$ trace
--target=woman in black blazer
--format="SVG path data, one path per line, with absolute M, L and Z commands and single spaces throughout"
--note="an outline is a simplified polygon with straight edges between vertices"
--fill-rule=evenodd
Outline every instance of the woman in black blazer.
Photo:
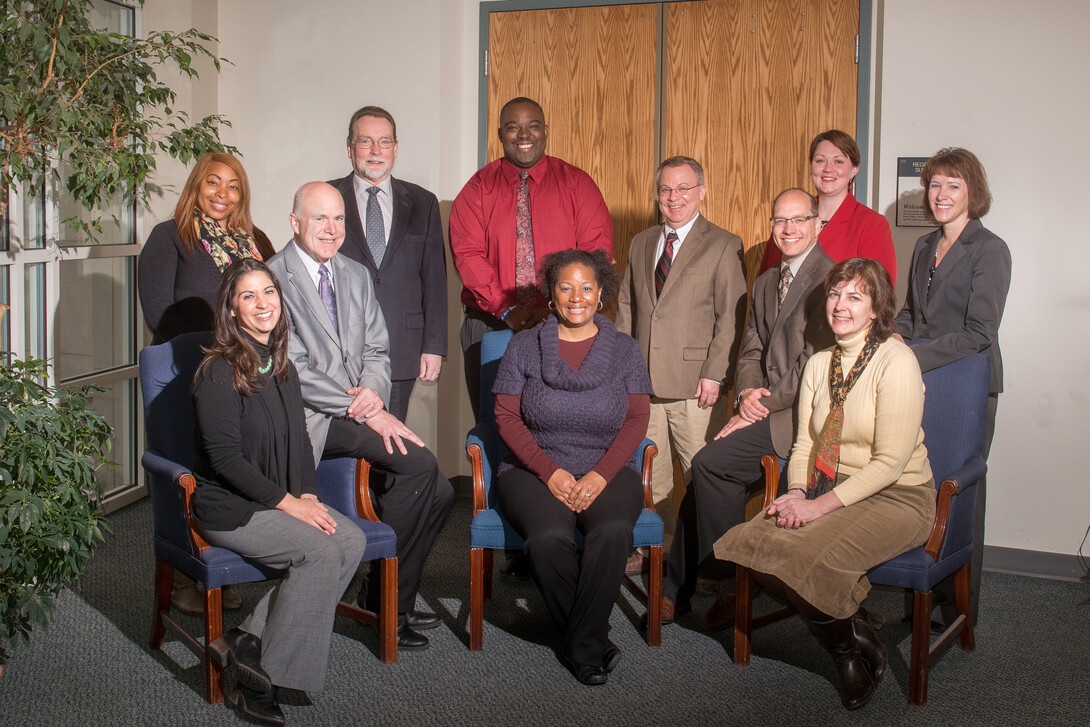
M 165 342 L 182 333 L 212 329 L 214 308 L 221 275 L 232 262 L 247 258 L 266 260 L 275 253 L 266 235 L 253 225 L 250 214 L 250 191 L 246 174 L 241 162 L 230 153 L 209 153 L 200 158 L 190 174 L 181 194 L 172 219 L 159 224 L 151 232 L 139 257 L 138 284 L 140 301 L 146 322 L 153 335 L 153 344 Z
M 145 320 L 153 335 L 152 344 L 160 344 L 186 332 L 212 330 L 214 309 L 222 272 L 233 262 L 245 258 L 267 259 L 275 253 L 268 239 L 251 221 L 249 206 L 250 194 L 246 173 L 240 161 L 229 153 L 208 153 L 197 161 L 183 189 L 172 219 L 159 224 L 152 231 L 139 257 L 138 272 L 138 293 Z M 172 591 L 172 604 L 187 614 L 201 614 L 204 610 L 204 598 L 196 583 L 176 569 Z M 232 611 L 241 607 L 241 598 L 227 586 L 222 592 L 222 607 Z
M 990 210 L 991 196 L 983 166 L 974 154 L 962 148 L 943 148 L 925 163 L 921 176 L 927 210 L 941 227 L 918 240 L 912 257 L 906 302 L 896 319 L 898 331 L 914 351 L 924 372 L 980 351 L 986 354 L 992 364 L 983 455 L 987 459 L 993 435 L 998 396 L 1003 389 L 1003 370 L 998 335 L 1011 277 L 1011 255 L 1005 242 L 981 224 L 980 219 Z M 972 609 L 976 621 L 984 535 L 986 489 L 984 480 L 977 486 L 972 573 Z M 944 581 L 936 591 L 940 601 L 953 603 L 953 585 Z M 913 343 L 911 339 L 931 339 L 926 342 Z

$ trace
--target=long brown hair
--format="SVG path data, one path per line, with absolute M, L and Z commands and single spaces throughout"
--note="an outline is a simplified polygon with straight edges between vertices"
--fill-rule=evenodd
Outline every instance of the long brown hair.
M 242 164 L 234 155 L 221 152 L 213 152 L 204 155 L 197 161 L 184 186 L 175 209 L 173 218 L 180 234 L 186 253 L 191 256 L 198 248 L 200 240 L 193 223 L 193 215 L 197 205 L 198 194 L 210 167 L 217 163 L 227 165 L 236 175 L 239 182 L 239 202 L 235 209 L 229 214 L 223 225 L 227 231 L 242 230 L 256 239 L 259 251 L 265 259 L 274 251 L 266 235 L 254 227 L 250 212 L 250 188 L 245 170 Z
M 281 301 L 280 316 L 269 336 L 272 364 L 271 372 L 280 382 L 287 378 L 289 362 L 287 351 L 289 328 L 280 285 L 276 277 L 263 262 L 250 258 L 245 258 L 229 266 L 222 276 L 218 293 L 212 344 L 203 350 L 206 355 L 198 368 L 197 377 L 207 370 L 211 376 L 210 368 L 216 360 L 221 359 L 232 367 L 234 388 L 243 396 L 248 396 L 261 390 L 262 383 L 258 369 L 261 364 L 257 351 L 243 334 L 237 319 L 233 314 L 235 294 L 239 281 L 249 273 L 260 272 L 268 276 L 274 286 Z

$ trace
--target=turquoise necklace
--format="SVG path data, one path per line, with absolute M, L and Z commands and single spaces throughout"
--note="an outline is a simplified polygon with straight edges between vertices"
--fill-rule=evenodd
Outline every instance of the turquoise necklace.
M 272 366 L 272 357 L 270 353 L 268 361 L 262 366 L 258 368 L 259 373 L 263 374 L 267 373 L 271 370 Z

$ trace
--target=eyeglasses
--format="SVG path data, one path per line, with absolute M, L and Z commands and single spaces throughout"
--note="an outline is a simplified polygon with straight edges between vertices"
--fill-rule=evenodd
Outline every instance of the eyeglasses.
M 366 150 L 371 148 L 376 144 L 382 149 L 387 150 L 391 148 L 397 141 L 384 137 L 376 140 L 366 137 L 351 141 L 352 145 L 358 148 Z
M 680 197 L 685 197 L 691 190 L 704 185 L 686 186 L 684 185 L 673 188 L 666 186 L 659 186 L 656 191 L 659 197 L 666 198 L 670 197 L 671 193 L 675 193 Z
M 814 219 L 819 215 L 809 215 L 811 216 L 788 218 L 782 218 L 772 217 L 770 220 L 774 228 L 778 228 L 783 226 L 789 222 L 797 226 L 802 225 L 810 220 Z

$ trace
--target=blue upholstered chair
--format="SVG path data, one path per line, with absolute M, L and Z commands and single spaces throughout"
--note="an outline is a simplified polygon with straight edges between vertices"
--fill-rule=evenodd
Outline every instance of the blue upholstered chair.
M 495 468 L 508 452 L 495 427 L 492 389 L 501 359 L 513 334 L 509 331 L 489 331 L 484 336 L 481 348 L 481 421 L 467 434 L 466 449 L 472 463 L 473 493 L 473 516 L 470 526 L 471 572 L 470 621 L 470 649 L 476 651 L 482 649 L 483 633 L 483 601 L 491 597 L 493 550 L 520 550 L 523 546 L 522 538 L 496 509 Z M 650 554 L 650 569 L 646 593 L 636 579 L 626 576 L 626 585 L 649 605 L 648 645 L 659 646 L 661 639 L 661 611 L 663 523 L 655 511 L 650 489 L 651 463 L 658 449 L 650 440 L 645 439 L 637 453 L 637 463 L 641 469 L 645 495 L 645 506 L 634 528 L 634 544 L 638 547 L 648 547 Z M 581 543 L 581 534 L 576 531 L 576 543 Z
M 153 508 L 154 553 L 156 558 L 155 611 L 150 642 L 151 648 L 160 648 L 167 628 L 204 663 L 207 698 L 213 704 L 223 702 L 223 668 L 225 653 L 222 643 L 221 587 L 279 577 L 283 572 L 249 561 L 230 550 L 211 546 L 204 539 L 192 514 L 192 499 L 196 484 L 192 470 L 195 458 L 194 441 L 195 426 L 190 390 L 194 374 L 203 356 L 200 347 L 210 339 L 207 333 L 184 334 L 160 345 L 146 347 L 140 354 L 140 377 L 145 419 L 147 449 L 142 459 Z M 380 634 L 380 658 L 385 662 L 396 661 L 396 542 L 392 530 L 382 523 L 357 520 L 367 535 L 366 560 L 385 559 L 386 578 L 391 571 L 394 585 L 383 593 L 393 594 L 383 606 Z M 170 595 L 175 567 L 204 586 L 205 600 L 204 641 L 190 635 L 170 614 Z M 356 513 L 352 492 L 358 502 L 367 500 L 358 488 L 366 488 L 366 466 L 349 459 L 347 464 L 336 461 L 323 464 L 318 483 L 319 495 L 338 509 L 342 507 L 337 495 L 353 504 L 341 512 Z M 343 602 L 337 611 L 360 620 L 377 623 L 375 616 Z
M 926 702 L 929 665 L 959 634 L 963 650 L 975 649 L 971 614 L 970 571 L 973 549 L 973 529 L 976 484 L 986 475 L 987 467 L 982 455 L 990 370 L 988 358 L 980 352 L 922 374 L 926 391 L 922 425 L 928 457 L 937 487 L 937 509 L 931 532 L 924 545 L 898 556 L 871 570 L 867 576 L 872 584 L 908 588 L 914 590 L 909 695 L 910 703 L 919 706 Z M 750 663 L 750 630 L 792 614 L 790 609 L 782 609 L 758 618 L 752 618 L 753 580 L 746 569 L 739 567 L 736 613 L 734 662 L 742 666 Z M 932 599 L 930 594 L 935 585 L 954 573 L 957 617 L 932 644 L 930 631 Z M 771 455 L 762 460 L 766 475 L 765 508 L 775 499 L 782 461 Z

